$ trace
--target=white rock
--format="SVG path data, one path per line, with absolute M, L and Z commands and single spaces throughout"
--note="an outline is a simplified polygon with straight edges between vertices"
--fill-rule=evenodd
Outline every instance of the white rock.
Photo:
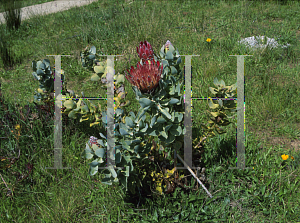
M 247 47 L 251 47 L 253 49 L 260 49 L 264 48 L 268 45 L 270 49 L 280 47 L 285 48 L 289 46 L 290 46 L 290 44 L 284 45 L 279 45 L 277 41 L 275 39 L 266 37 L 264 36 L 254 36 L 246 38 L 245 38 L 240 41 L 238 41 L 238 43 L 246 45 Z

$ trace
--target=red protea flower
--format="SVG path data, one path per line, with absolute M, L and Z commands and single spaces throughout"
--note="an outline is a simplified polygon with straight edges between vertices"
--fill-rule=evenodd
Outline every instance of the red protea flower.
M 137 47 L 137 52 L 139 56 L 140 60 L 141 58 L 143 63 L 148 60 L 152 60 L 153 58 L 154 53 L 152 47 L 150 43 L 146 41 L 142 42 L 141 40 L 139 47 Z
M 147 93 L 149 94 L 153 92 L 158 85 L 160 80 L 163 69 L 163 65 L 160 65 L 159 61 L 155 62 L 153 58 L 149 63 L 145 63 L 142 65 L 139 63 L 137 63 L 137 67 L 135 70 L 133 66 L 132 65 L 130 70 L 131 71 L 127 70 L 129 74 L 126 75 L 127 80 L 133 85 L 137 87 L 142 93 Z

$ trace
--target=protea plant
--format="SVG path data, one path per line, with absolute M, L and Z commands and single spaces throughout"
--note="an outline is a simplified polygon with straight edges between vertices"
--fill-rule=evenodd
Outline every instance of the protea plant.
M 154 53 L 152 47 L 150 43 L 146 41 L 142 42 L 141 40 L 139 47 L 137 47 L 137 52 L 139 56 L 140 59 L 142 59 L 142 63 L 144 63 L 148 60 L 150 60 L 150 62 L 153 58 L 154 60 Z
M 162 64 L 161 66 L 159 61 L 155 62 L 152 58 L 149 62 L 149 64 L 145 63 L 142 65 L 139 63 L 137 63 L 137 67 L 135 70 L 133 66 L 132 65 L 130 70 L 127 70 L 128 74 L 126 74 L 126 77 L 129 82 L 133 85 L 137 87 L 141 92 L 142 93 L 146 93 L 150 94 L 154 92 L 159 83 L 163 69 L 163 65 Z

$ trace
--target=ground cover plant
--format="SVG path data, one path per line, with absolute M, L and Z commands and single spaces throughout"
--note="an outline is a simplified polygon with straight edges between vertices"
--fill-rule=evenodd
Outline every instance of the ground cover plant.
M 225 1 L 200 2 L 190 1 L 163 2 L 159 1 L 132 2 L 128 1 L 99 1 L 86 6 L 54 14 L 23 21 L 18 31 L 8 31 L 12 43 L 10 47 L 16 57 L 22 57 L 22 62 L 7 69 L 1 68 L 0 78 L 2 90 L 0 114 L 1 200 L 0 216 L 1 222 L 13 221 L 22 222 L 85 222 L 89 221 L 116 222 L 292 222 L 300 222 L 299 185 L 299 144 L 300 140 L 299 115 L 299 59 L 299 2 L 292 2 L 282 5 L 277 2 Z M 173 193 L 160 196 L 130 198 L 118 185 L 109 186 L 100 183 L 104 175 L 88 176 L 88 163 L 81 155 L 90 136 L 99 137 L 99 132 L 103 132 L 102 126 L 87 127 L 84 123 L 63 116 L 63 167 L 73 167 L 69 170 L 50 170 L 44 168 L 53 166 L 53 109 L 33 104 L 33 95 L 39 84 L 32 76 L 32 60 L 38 61 L 55 54 L 75 55 L 71 58 L 62 57 L 62 64 L 68 88 L 77 93 L 83 91 L 86 96 L 97 97 L 99 92 L 99 84 L 91 81 L 91 73 L 82 67 L 79 54 L 87 45 L 96 46 L 98 52 L 108 55 L 125 54 L 115 60 L 115 71 L 121 73 L 140 60 L 136 55 L 136 45 L 146 39 L 157 53 L 168 38 L 182 55 L 202 54 L 192 59 L 192 74 L 193 98 L 212 96 L 209 90 L 216 76 L 228 83 L 236 83 L 236 58 L 227 55 L 251 54 L 248 49 L 237 44 L 242 37 L 262 35 L 275 38 L 282 44 L 292 44 L 288 49 L 268 49 L 262 52 L 250 52 L 254 56 L 245 58 L 246 133 L 246 167 L 253 167 L 253 170 L 231 170 L 227 168 L 235 166 L 235 126 L 229 127 L 226 134 L 212 138 L 203 145 L 199 165 L 206 168 L 207 187 L 214 197 L 210 199 L 201 187 L 194 191 L 177 188 Z M 193 148 L 198 144 L 202 135 L 200 125 L 207 117 L 208 104 L 205 100 L 193 101 Z M 132 101 L 128 108 L 136 113 L 139 107 L 129 82 L 125 80 L 126 99 Z M 55 64 L 53 57 L 48 57 L 51 66 Z M 101 106 L 105 108 L 105 101 L 100 101 Z

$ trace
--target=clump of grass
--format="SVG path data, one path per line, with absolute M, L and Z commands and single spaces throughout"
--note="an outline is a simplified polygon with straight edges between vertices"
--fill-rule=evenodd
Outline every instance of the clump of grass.
M 6 22 L 6 26 L 10 29 L 13 30 L 13 29 L 17 30 L 21 25 L 21 10 L 22 2 L 18 0 L 1 0 L 1 4 L 3 4 L 5 12 L 4 13 L 4 17 Z

